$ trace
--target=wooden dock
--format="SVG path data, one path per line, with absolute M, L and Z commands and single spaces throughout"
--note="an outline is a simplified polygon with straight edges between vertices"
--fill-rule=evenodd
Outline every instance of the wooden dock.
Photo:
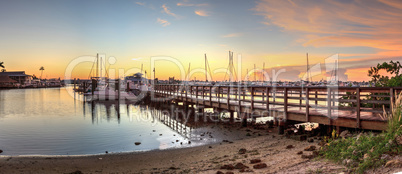
M 395 98 L 395 94 L 400 93 L 402 88 L 355 87 L 304 87 L 240 86 L 195 85 L 165 84 L 159 84 L 154 86 L 151 96 L 156 100 L 163 101 L 170 101 L 183 102 L 184 105 L 195 105 L 207 108 L 214 108 L 227 111 L 232 113 L 237 112 L 243 119 L 270 116 L 283 121 L 304 122 L 312 122 L 331 126 L 352 128 L 374 130 L 385 130 L 387 125 L 387 121 L 381 118 L 385 106 L 386 113 L 390 111 L 389 107 L 391 103 Z

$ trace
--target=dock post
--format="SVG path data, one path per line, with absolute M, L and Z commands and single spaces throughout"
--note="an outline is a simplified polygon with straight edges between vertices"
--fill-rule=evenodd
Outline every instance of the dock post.
M 106 79 L 107 88 L 105 90 L 105 100 L 109 100 L 109 89 L 108 91 L 109 85 L 109 81 L 110 80 Z M 113 98 L 114 98 L 114 97 L 113 96 Z
M 116 91 L 117 89 L 118 96 L 118 100 L 120 100 L 120 79 L 117 79 L 117 81 L 115 85 Z
M 283 133 L 284 135 L 284 131 L 286 127 L 286 120 L 282 119 L 280 121 L 279 119 L 278 130 L 278 134 L 282 135 Z
M 76 78 L 74 78 L 74 87 L 73 91 L 76 92 Z
M 96 87 L 97 83 L 96 85 L 97 81 L 94 79 L 92 79 L 92 92 L 91 90 L 92 94 L 93 97 L 94 94 L 95 89 L 96 91 Z
M 242 127 L 247 127 L 247 122 L 248 114 L 249 113 L 245 112 L 242 118 Z

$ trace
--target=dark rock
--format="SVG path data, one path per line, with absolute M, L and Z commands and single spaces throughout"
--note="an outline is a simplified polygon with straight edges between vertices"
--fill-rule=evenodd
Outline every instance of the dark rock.
M 226 174 L 221 171 L 217 171 L 216 174 Z
M 316 146 L 312 145 L 311 145 L 307 147 L 303 150 L 306 151 L 312 151 L 316 150 Z
M 312 155 L 307 155 L 303 154 L 302 156 L 301 154 L 301 158 L 306 159 L 310 159 L 314 158 L 314 155 L 310 154 Z
M 253 159 L 249 161 L 251 162 L 249 163 L 254 164 L 262 162 L 261 161 L 261 159 Z
M 313 141 L 314 143 L 314 139 L 313 138 L 309 138 L 307 141 L 312 143 Z
M 106 154 L 108 154 L 108 151 L 105 151 Z
M 220 167 L 220 169 L 233 170 L 235 167 L 233 165 L 229 164 L 228 165 L 224 165 Z
M 173 170 L 174 170 L 181 169 L 173 166 L 168 169 Z
M 80 170 L 76 170 L 76 171 L 69 173 L 70 174 L 83 174 Z
M 159 134 L 159 136 L 162 136 L 162 134 Z
M 209 148 L 212 148 L 212 146 L 209 146 Z
M 251 134 L 249 133 L 247 133 L 246 136 L 251 136 Z
M 303 151 L 300 151 L 296 153 L 299 155 L 303 154 Z
M 264 163 L 260 163 L 253 166 L 254 169 L 260 169 L 268 167 L 266 166 L 268 165 Z
M 4 152 L 2 151 L 4 150 L 0 150 L 0 153 Z
M 268 128 L 273 128 L 274 126 L 274 120 L 270 120 L 265 123 L 268 125 Z
M 176 142 L 179 142 L 179 140 L 176 140 Z
M 238 152 L 238 154 L 245 154 L 247 150 L 245 148 L 241 148 Z
M 156 130 L 153 130 L 153 132 L 156 132 Z
M 286 149 L 290 149 L 295 147 L 292 145 L 288 145 L 287 144 Z
M 138 145 L 142 144 L 140 143 L 142 142 L 136 142 L 133 144 Z
M 239 169 L 250 168 L 242 163 L 238 163 L 234 166 L 236 170 L 237 169 Z
M 224 174 L 233 174 L 235 173 L 229 171 Z
M 191 141 L 188 141 L 188 144 L 191 144 Z

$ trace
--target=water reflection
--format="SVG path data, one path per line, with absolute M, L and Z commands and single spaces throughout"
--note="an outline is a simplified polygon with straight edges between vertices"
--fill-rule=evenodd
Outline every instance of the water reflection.
M 218 141 L 220 139 L 200 137 L 203 132 L 212 130 L 205 128 L 191 118 L 187 119 L 185 115 L 168 114 L 172 110 L 171 106 L 160 106 L 138 105 L 124 101 L 84 101 L 82 95 L 76 94 L 70 96 L 67 91 L 73 89 L 69 87 L 63 88 L 24 89 L 6 90 L 0 90 L 0 147 L 4 152 L 0 155 L 64 155 L 97 154 L 107 152 L 127 152 L 171 148 L 188 147 Z M 137 147 L 133 142 L 142 142 Z M 192 141 L 191 145 L 187 141 Z

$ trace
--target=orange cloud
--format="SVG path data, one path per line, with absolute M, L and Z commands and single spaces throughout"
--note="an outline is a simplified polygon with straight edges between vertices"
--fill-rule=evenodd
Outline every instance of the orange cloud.
M 196 10 L 195 13 L 196 14 L 200 16 L 209 16 L 207 12 L 202 10 Z
M 166 5 L 167 4 L 163 4 L 162 6 L 163 12 L 167 14 L 177 18 L 178 16 L 174 13 L 172 13 Z
M 325 47 L 369 47 L 378 50 L 378 55 L 385 56 L 402 56 L 401 52 L 399 51 L 402 47 L 402 12 L 402 1 L 392 0 L 343 1 L 329 0 L 320 1 L 320 3 L 306 0 L 290 1 L 263 0 L 258 3 L 254 10 L 265 18 L 264 23 L 267 25 L 275 25 L 281 27 L 284 32 L 290 32 L 299 34 L 300 38 L 295 42 L 304 46 Z
M 164 28 L 165 27 L 169 25 L 170 25 L 170 21 L 169 23 L 168 21 L 163 19 L 157 18 L 157 23 L 161 24 Z

